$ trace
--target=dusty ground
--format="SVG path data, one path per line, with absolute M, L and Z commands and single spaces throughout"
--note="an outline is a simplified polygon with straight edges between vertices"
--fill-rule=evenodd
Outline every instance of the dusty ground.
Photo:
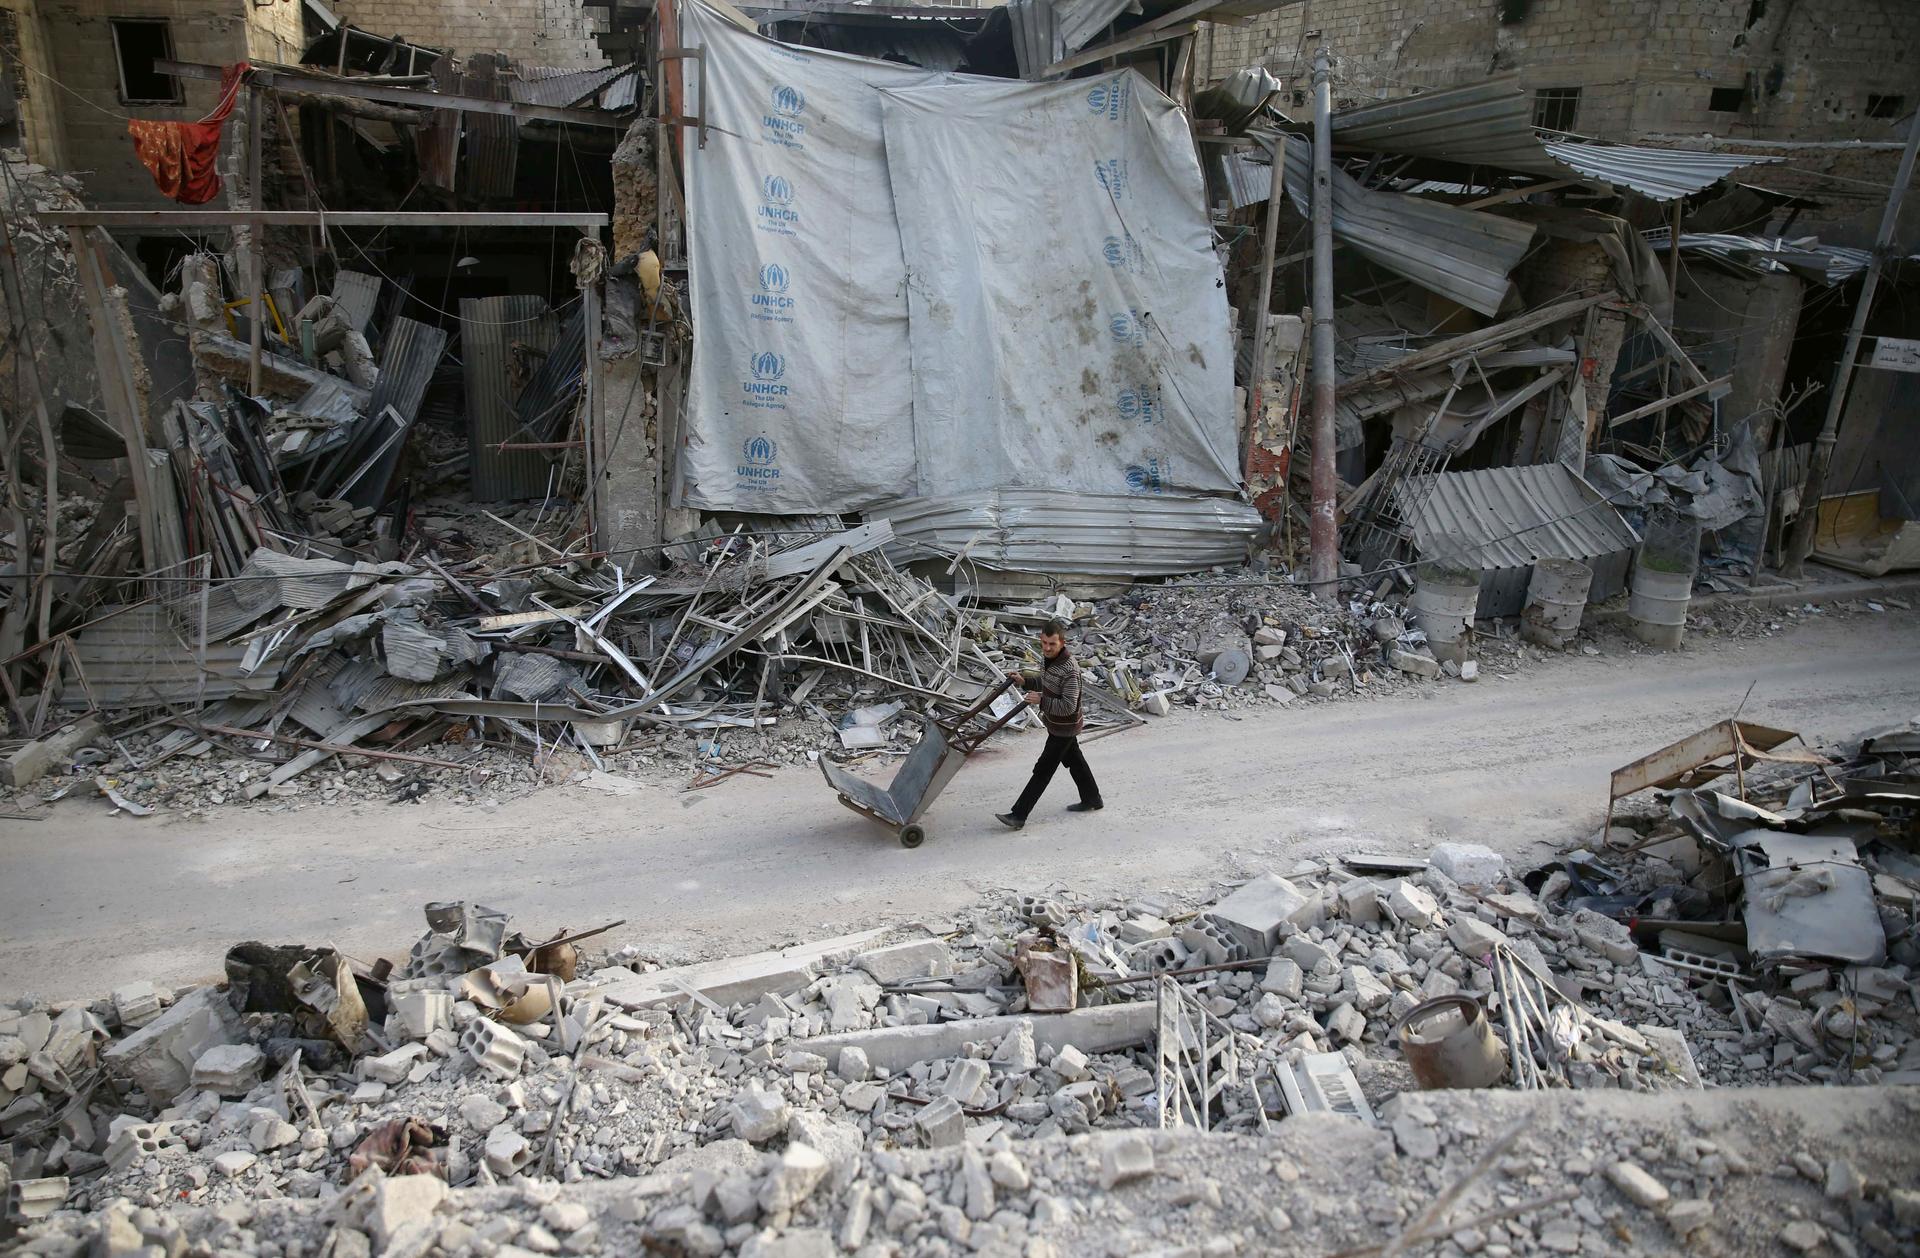
M 1920 715 L 1920 614 L 1897 612 L 1807 621 L 1773 637 L 1705 640 L 1674 656 L 1609 650 L 1531 663 L 1515 678 L 1489 670 L 1478 683 L 1446 682 L 1389 699 L 1256 714 L 1181 716 L 1089 747 L 1110 806 L 1093 819 L 1058 813 L 1071 796 L 1064 776 L 1025 832 L 1011 834 L 991 819 L 1014 795 L 1039 740 L 1013 740 L 969 765 L 933 808 L 926 847 L 903 851 L 889 834 L 844 809 L 813 771 L 788 771 L 769 781 L 742 777 L 690 795 L 659 787 L 622 799 L 565 787 L 490 808 L 369 803 L 280 814 L 245 808 L 190 822 L 107 817 L 105 801 L 66 800 L 42 823 L 0 822 L 0 998 L 31 990 L 50 998 L 89 997 L 138 977 L 174 982 L 215 975 L 227 946 L 242 939 L 335 944 L 366 959 L 415 938 L 423 901 L 470 898 L 508 908 L 530 929 L 629 920 L 609 941 L 633 940 L 669 959 L 736 952 L 888 920 L 939 917 L 991 887 L 1039 888 L 1057 882 L 1085 891 L 1189 883 L 1225 866 L 1285 863 L 1288 855 L 1337 847 L 1418 852 L 1446 837 L 1486 842 L 1520 858 L 1545 852 L 1598 826 L 1609 769 L 1735 710 L 1749 690 L 1744 716 L 1834 740 Z

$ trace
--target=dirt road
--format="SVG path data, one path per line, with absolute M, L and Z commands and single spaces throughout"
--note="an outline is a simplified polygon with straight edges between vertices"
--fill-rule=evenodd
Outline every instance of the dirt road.
M 1447 838 L 1486 842 L 1518 856 L 1538 854 L 1598 826 L 1609 769 L 1734 710 L 1754 682 L 1747 717 L 1834 739 L 1920 715 L 1920 615 L 1894 614 L 1813 621 L 1769 639 L 1711 641 L 1676 655 L 1576 655 L 1529 666 L 1520 677 L 1437 683 L 1405 697 L 1276 710 L 1238 720 L 1217 714 L 1181 716 L 1089 747 L 1110 806 L 1095 817 L 1068 817 L 1064 774 L 1025 832 L 1009 833 L 991 818 L 1013 798 L 1039 741 L 1021 737 L 970 764 L 934 807 L 926 846 L 912 851 L 840 806 L 813 771 L 789 770 L 768 781 L 743 777 L 689 796 L 663 788 L 620 799 L 564 787 L 492 808 L 369 804 L 285 812 L 233 809 L 202 821 L 108 818 L 103 801 L 64 801 L 44 823 L 0 822 L 0 1000 L 30 989 L 50 998 L 89 997 L 137 977 L 176 982 L 213 974 L 234 941 L 334 943 L 357 956 L 400 955 L 420 931 L 422 902 L 469 898 L 512 910 L 528 928 L 584 927 L 625 916 L 617 935 L 671 959 L 724 954 L 877 923 L 953 913 L 987 887 L 1133 890 L 1189 884 L 1221 869 L 1289 863 L 1294 855 L 1348 847 L 1416 852 Z

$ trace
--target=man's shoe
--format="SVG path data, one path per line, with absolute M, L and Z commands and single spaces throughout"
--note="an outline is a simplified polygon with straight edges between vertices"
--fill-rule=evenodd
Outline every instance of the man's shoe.
M 996 814 L 996 819 L 1009 828 L 1017 831 L 1024 828 L 1025 820 L 1011 813 Z
M 1067 811 L 1076 813 L 1098 811 L 1104 806 L 1102 801 L 1089 802 L 1078 802 L 1068 806 Z

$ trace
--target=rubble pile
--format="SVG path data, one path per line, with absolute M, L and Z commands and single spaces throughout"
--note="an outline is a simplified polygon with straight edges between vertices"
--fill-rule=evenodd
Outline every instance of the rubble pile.
M 1687 1046 L 1702 1030 L 1687 974 L 1658 978 L 1677 998 L 1638 1008 L 1642 962 L 1625 926 L 1528 895 L 1486 850 L 1452 844 L 1415 875 L 1388 877 L 1375 857 L 1269 873 L 1187 903 L 1163 896 L 1084 903 L 1060 894 L 991 899 L 934 935 L 888 941 L 884 930 L 701 965 L 654 969 L 631 944 L 589 964 L 578 935 L 538 939 L 515 930 L 508 914 L 466 902 L 428 905 L 428 930 L 400 964 L 364 969 L 328 949 L 241 944 L 227 956 L 228 984 L 170 994 L 140 983 L 92 1004 L 0 1016 L 11 1217 L 32 1253 L 65 1253 L 72 1237 L 101 1246 L 191 1243 L 234 1252 L 543 1253 L 1075 1252 L 1111 1230 L 1173 1238 L 1184 1220 L 1258 1201 L 1210 1252 L 1231 1253 L 1293 1228 L 1320 1228 L 1343 1243 L 1380 1243 L 1379 1230 L 1434 1228 L 1423 1211 L 1473 1161 L 1496 1160 L 1503 1187 L 1456 1210 L 1447 1229 L 1460 1251 L 1571 1252 L 1621 1226 L 1689 1232 L 1752 1224 L 1726 1201 L 1778 1175 L 1809 1185 L 1806 1215 L 1767 1224 L 1801 1236 L 1911 1239 L 1920 1217 L 1859 1154 L 1798 1144 L 1779 1170 L 1754 1150 L 1682 1131 L 1654 1137 L 1602 1115 L 1595 1129 L 1519 1137 L 1488 1092 L 1421 1093 L 1401 1052 L 1411 1014 L 1432 998 L 1468 993 L 1511 1038 L 1518 1019 L 1496 972 L 1502 955 L 1550 976 L 1554 1029 L 1507 1078 L 1558 1078 L 1562 1097 L 1700 1088 Z M 1338 1168 L 1356 1159 L 1388 1162 L 1381 1197 L 1336 1192 Z M 1913 1032 L 1910 969 L 1887 969 L 1905 1010 L 1886 1013 Z

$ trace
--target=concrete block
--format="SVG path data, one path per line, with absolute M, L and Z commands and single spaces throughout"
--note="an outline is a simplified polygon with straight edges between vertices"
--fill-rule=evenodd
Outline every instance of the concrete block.
M 255 1153 L 244 1150 L 231 1150 L 214 1157 L 214 1168 L 227 1178 L 236 1178 L 254 1166 L 258 1159 Z
M 1129 919 L 1120 923 L 1115 932 L 1121 943 L 1136 944 L 1169 937 L 1173 931 L 1171 925 L 1162 918 L 1150 914 Z
M 452 1027 L 453 994 L 444 990 L 419 990 L 400 994 L 392 1003 L 392 1013 L 398 1019 L 402 1031 L 409 1039 L 422 1040 L 434 1031 Z
M 165 1123 L 134 1123 L 120 1127 L 109 1140 L 103 1154 L 110 1168 L 117 1172 L 125 1169 L 129 1164 L 158 1154 L 163 1147 L 179 1143 L 172 1138 L 170 1125 Z
M 920 1109 L 913 1119 L 913 1125 L 918 1131 L 924 1144 L 930 1148 L 952 1147 L 961 1144 L 965 1137 L 965 1118 L 959 1104 L 950 1097 L 943 1096 Z
M 507 1178 L 523 1169 L 532 1156 L 532 1149 L 528 1141 L 509 1125 L 503 1123 L 489 1133 L 483 1148 L 483 1157 L 489 1169 L 498 1177 Z
M 483 1069 L 499 1078 L 511 1079 L 517 1076 L 526 1057 L 527 1043 L 519 1035 L 496 1023 L 479 1018 L 469 1023 L 461 1039 L 461 1048 Z M 424 1045 L 410 1045 L 410 1049 L 425 1051 Z M 390 1057 L 407 1050 L 396 1050 Z
M 273 1114 L 267 1114 L 255 1120 L 249 1131 L 249 1141 L 256 1152 L 266 1152 L 295 1143 L 300 1137 L 299 1128 Z
M 221 1044 L 210 1048 L 196 1059 L 191 1075 L 191 1085 L 197 1089 L 211 1091 L 228 1098 L 244 1096 L 261 1081 L 265 1063 L 264 1054 L 251 1044 Z
M 944 1095 L 952 1097 L 964 1107 L 971 1107 L 978 1104 L 981 1088 L 988 1085 L 990 1067 L 986 1061 L 975 1058 L 961 1058 L 954 1063 L 942 1090 Z
M 1438 915 L 1438 904 L 1428 892 L 1402 879 L 1389 897 L 1387 906 L 1397 919 L 1417 927 L 1424 927 L 1432 924 Z
M 871 976 L 875 982 L 885 985 L 901 983 L 911 979 L 950 976 L 954 971 L 953 958 L 945 943 L 937 938 L 911 941 L 865 952 L 854 958 L 853 964 Z
M 367 1220 L 368 1229 L 377 1244 L 385 1249 L 400 1229 L 408 1225 L 428 1221 L 449 1192 L 447 1182 L 432 1174 L 392 1175 L 380 1181 Z
M 870 1076 L 870 1063 L 864 1050 L 858 1047 L 846 1047 L 840 1051 L 835 1068 L 838 1075 L 847 1082 L 862 1082 Z
M 1438 679 L 1443 673 L 1440 661 L 1429 655 L 1396 647 L 1388 651 L 1388 661 L 1392 667 L 1408 674 L 1430 679 Z
M 766 1142 L 785 1132 L 791 1108 L 779 1093 L 762 1091 L 758 1086 L 749 1086 L 738 1093 L 728 1109 L 733 1133 L 741 1139 L 757 1144 Z
M 1086 1053 L 1070 1044 L 1062 1047 L 1052 1060 L 1049 1067 L 1064 1080 L 1071 1083 L 1086 1080 L 1090 1075 L 1089 1059 Z
M 110 997 L 123 1028 L 130 1030 L 143 1027 L 158 1017 L 162 1010 L 160 999 L 153 983 L 149 981 L 141 981 L 115 989 Z
M 1101 1169 L 1103 1186 L 1110 1189 L 1117 1184 L 1152 1175 L 1155 1168 L 1154 1148 L 1145 1134 L 1137 1132 L 1107 1136 L 1101 1147 Z
M 1352 1004 L 1342 1003 L 1335 1008 L 1329 1017 L 1325 1028 L 1335 1041 L 1343 1043 L 1359 1043 L 1364 1036 L 1366 1029 L 1366 1019 Z
M 799 1144 L 818 1151 L 826 1160 L 830 1170 L 830 1187 L 837 1193 L 845 1189 L 859 1171 L 865 1148 L 865 1138 L 859 1127 L 814 1113 L 797 1111 L 790 1117 L 787 1134 L 790 1145 Z
M 1447 927 L 1448 938 L 1466 955 L 1477 959 L 1488 955 L 1496 944 L 1507 944 L 1509 938 L 1496 927 L 1463 913 L 1455 916 Z
M 1317 898 L 1307 896 L 1288 880 L 1273 873 L 1266 873 L 1251 880 L 1208 909 L 1205 916 L 1226 928 L 1245 950 L 1246 957 L 1269 956 L 1277 945 L 1282 927 L 1311 925 L 1321 915 Z
M 7 1218 L 23 1221 L 44 1217 L 61 1208 L 69 1191 L 69 1179 L 65 1176 L 17 1180 L 10 1183 L 7 1190 Z
M 1434 845 L 1429 854 L 1429 866 L 1462 886 L 1491 888 L 1504 876 L 1505 866 L 1504 859 L 1490 848 L 1476 844 L 1446 842 Z
M 829 1163 L 821 1152 L 803 1143 L 789 1143 L 761 1186 L 760 1203 L 763 1209 L 770 1213 L 793 1210 L 809 1197 L 829 1172 Z
M 1305 973 L 1312 973 L 1331 969 L 1339 963 L 1336 954 L 1323 944 L 1302 935 L 1294 935 L 1287 939 L 1281 949 L 1282 953 L 1294 962 Z
M 1301 997 L 1304 974 L 1301 966 L 1289 957 L 1276 957 L 1270 963 L 1259 985 L 1262 991 L 1291 1000 L 1297 1000 Z
M 389 1085 L 396 1085 L 406 1080 L 417 1060 L 427 1055 L 428 1051 L 424 1044 L 415 1043 L 406 1045 L 385 1054 L 363 1059 L 359 1064 L 360 1073 L 364 1078 Z M 471 1026 L 493 1025 L 476 1020 Z
M 1031 1024 L 1038 1058 L 1046 1061 L 1070 1043 L 1086 1054 L 1100 1054 L 1150 1043 L 1154 1032 L 1154 1001 L 1144 1001 L 1094 1007 L 1053 1015 L 1007 1015 L 916 1026 L 886 1028 L 817 1037 L 803 1041 L 806 1048 L 836 1065 L 842 1048 L 859 1047 L 874 1067 L 896 1073 L 917 1063 L 960 1055 L 967 1043 L 999 1040 L 1024 1021 Z
M 212 987 L 203 987 L 186 994 L 157 1018 L 106 1049 L 102 1059 L 108 1070 L 131 1078 L 157 1108 L 163 1108 L 191 1085 L 193 1064 L 208 1050 L 218 1045 L 244 1042 L 245 1036 L 239 1020 L 225 994 Z
M 1336 894 L 1340 916 L 1352 924 L 1359 925 L 1379 922 L 1378 887 L 1373 882 L 1365 880 L 1354 880 L 1341 887 Z

